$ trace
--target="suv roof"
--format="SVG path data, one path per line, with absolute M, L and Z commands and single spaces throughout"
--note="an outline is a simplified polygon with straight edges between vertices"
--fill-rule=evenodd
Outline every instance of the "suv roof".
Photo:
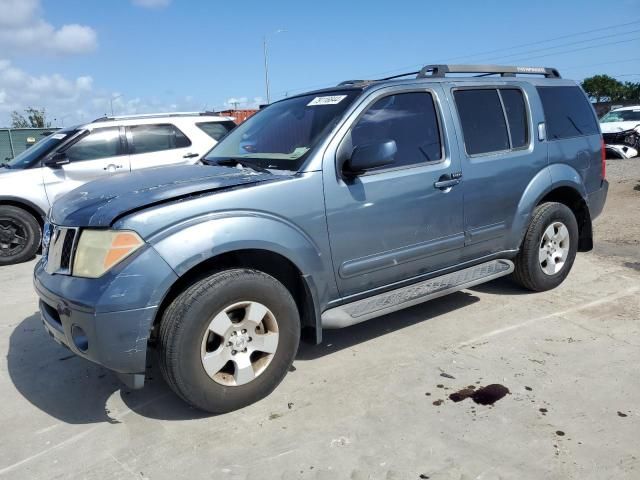
M 160 112 L 156 113 L 143 113 L 131 115 L 106 115 L 103 117 L 97 118 L 90 123 L 120 120 L 143 120 L 149 118 L 183 117 L 218 117 L 225 120 L 230 117 L 220 117 L 214 112 Z
M 348 89 L 363 90 L 372 86 L 391 85 L 401 83 L 412 83 L 416 80 L 431 81 L 440 81 L 445 78 L 451 78 L 457 80 L 480 81 L 486 78 L 489 82 L 494 81 L 496 75 L 503 78 L 530 81 L 537 83 L 546 83 L 546 79 L 554 82 L 563 80 L 557 69 L 552 67 L 526 66 L 475 65 L 465 64 L 433 64 L 425 66 L 419 70 L 395 75 L 378 79 L 367 79 L 347 80 L 339 83 L 336 87 L 330 87 L 303 93 L 302 95 Z M 464 74 L 459 76 L 451 77 L 450 74 Z M 413 76 L 413 78 L 403 78 Z M 542 75 L 543 79 L 539 79 Z

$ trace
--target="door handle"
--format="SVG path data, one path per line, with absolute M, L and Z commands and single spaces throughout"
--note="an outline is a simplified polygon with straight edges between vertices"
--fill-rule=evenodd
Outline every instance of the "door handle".
M 194 153 L 188 153 L 184 155 L 183 158 L 193 158 L 198 156 L 198 154 Z
M 436 189 L 445 190 L 459 184 L 461 180 L 462 176 L 462 172 L 458 172 L 451 174 L 445 174 L 440 177 L 438 181 L 434 182 L 434 186 Z
M 120 169 L 124 167 L 121 165 L 120 165 L 111 164 L 103 168 L 103 170 L 108 171 L 108 170 L 113 171 L 116 169 Z

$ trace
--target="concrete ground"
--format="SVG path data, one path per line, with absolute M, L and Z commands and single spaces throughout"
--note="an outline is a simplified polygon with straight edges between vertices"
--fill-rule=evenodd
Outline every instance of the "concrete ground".
M 166 386 L 155 366 L 149 370 L 147 387 L 140 391 L 125 390 L 110 372 L 74 356 L 50 340 L 41 327 L 30 277 L 34 262 L 0 269 L 0 289 L 3 295 L 0 323 L 0 349 L 7 353 L 0 365 L 0 477 L 15 479 L 146 479 L 200 478 L 217 479 L 498 479 L 567 479 L 640 478 L 640 165 L 640 160 L 609 162 L 610 196 L 606 211 L 596 224 L 596 250 L 579 255 L 569 279 L 556 290 L 539 294 L 524 293 L 506 278 L 341 331 L 327 332 L 324 345 L 302 348 L 291 373 L 270 397 L 239 412 L 209 417 L 184 405 Z M 455 403 L 447 396 L 471 384 L 477 388 L 491 384 L 502 384 L 511 392 L 492 406 L 477 405 L 471 398 Z

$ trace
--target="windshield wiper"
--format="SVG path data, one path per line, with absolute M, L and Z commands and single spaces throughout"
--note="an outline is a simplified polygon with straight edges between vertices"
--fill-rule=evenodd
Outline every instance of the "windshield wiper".
M 0 164 L 0 168 L 4 168 L 11 169 L 11 166 L 7 163 L 2 163 L 4 164 Z
M 263 173 L 271 173 L 269 170 L 243 158 L 230 157 L 222 160 L 218 160 L 209 163 L 225 166 L 234 166 L 239 164 L 244 167 L 249 168 L 255 171 Z

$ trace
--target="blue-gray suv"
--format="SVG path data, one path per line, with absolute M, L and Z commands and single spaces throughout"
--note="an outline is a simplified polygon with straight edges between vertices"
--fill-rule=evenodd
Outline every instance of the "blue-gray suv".
M 158 349 L 162 373 L 173 390 L 190 404 L 215 413 L 241 408 L 269 394 L 281 381 L 294 360 L 300 339 L 321 343 L 323 329 L 345 327 L 508 274 L 528 290 L 543 291 L 556 287 L 568 276 L 577 252 L 592 249 L 592 220 L 601 213 L 607 195 L 602 138 L 594 111 L 581 88 L 551 68 L 450 65 L 431 65 L 411 74 L 374 81 L 355 80 L 272 103 L 226 136 L 205 156 L 203 165 L 151 169 L 88 183 L 53 204 L 44 233 L 44 253 L 34 272 L 44 326 L 55 339 L 83 357 L 115 371 L 131 387 L 142 387 L 149 348 Z

